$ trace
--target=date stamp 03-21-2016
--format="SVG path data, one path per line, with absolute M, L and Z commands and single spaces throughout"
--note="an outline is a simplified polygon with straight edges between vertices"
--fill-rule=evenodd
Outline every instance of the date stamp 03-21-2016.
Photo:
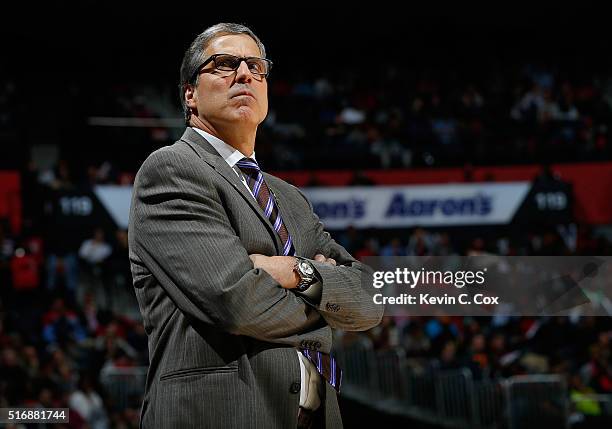
M 0 424 L 39 423 L 69 423 L 69 408 L 0 408 Z

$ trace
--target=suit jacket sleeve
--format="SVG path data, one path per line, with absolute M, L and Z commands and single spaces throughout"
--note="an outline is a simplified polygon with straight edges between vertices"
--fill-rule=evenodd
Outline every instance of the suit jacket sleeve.
M 254 268 L 247 252 L 233 229 L 221 199 L 213 184 L 206 164 L 201 159 L 172 151 L 165 148 L 153 153 L 145 162 L 136 177 L 130 217 L 130 244 L 134 253 L 141 259 L 180 310 L 189 316 L 236 335 L 245 335 L 265 341 L 299 345 L 301 336 L 326 324 L 317 311 L 293 294 L 282 288 L 263 270 Z
M 363 331 L 378 325 L 383 315 L 384 306 L 373 303 L 373 297 L 375 290 L 372 286 L 372 269 L 353 258 L 346 249 L 333 240 L 314 211 L 312 205 L 304 195 L 300 193 L 309 205 L 313 226 L 312 231 L 318 243 L 318 252 L 329 258 L 336 259 L 337 267 L 322 262 L 312 261 L 321 277 L 322 292 L 320 301 L 316 307 L 329 325 L 333 328 L 349 331 Z

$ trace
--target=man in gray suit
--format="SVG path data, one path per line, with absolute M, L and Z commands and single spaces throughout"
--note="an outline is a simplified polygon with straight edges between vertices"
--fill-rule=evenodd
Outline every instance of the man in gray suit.
M 342 427 L 337 397 L 342 375 L 330 354 L 333 328 L 351 331 L 366 330 L 380 323 L 383 307 L 375 305 L 365 281 L 372 271 L 357 261 L 325 231 L 307 199 L 293 186 L 260 170 L 254 155 L 256 130 L 267 114 L 267 77 L 271 66 L 262 43 L 249 28 L 235 24 L 218 24 L 199 34 L 186 52 L 181 69 L 181 94 L 188 127 L 180 140 L 151 154 L 140 168 L 135 180 L 129 227 L 130 258 L 135 290 L 149 339 L 150 363 L 141 415 L 141 428 L 253 428 Z

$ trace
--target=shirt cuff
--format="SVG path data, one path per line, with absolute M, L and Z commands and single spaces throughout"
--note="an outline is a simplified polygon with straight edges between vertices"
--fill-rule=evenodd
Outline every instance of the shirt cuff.
M 313 363 L 308 360 L 302 353 L 298 351 L 300 362 L 300 368 L 302 372 L 302 384 L 300 394 L 300 401 L 299 405 L 305 409 L 313 411 L 319 408 L 320 405 L 321 395 L 319 391 L 323 382 L 324 382 Z
M 301 385 L 299 403 L 300 406 L 304 406 L 305 403 L 308 396 L 309 378 L 309 374 L 306 370 L 304 360 L 306 359 L 299 350 L 297 350 L 298 358 L 300 366 L 300 371 Z

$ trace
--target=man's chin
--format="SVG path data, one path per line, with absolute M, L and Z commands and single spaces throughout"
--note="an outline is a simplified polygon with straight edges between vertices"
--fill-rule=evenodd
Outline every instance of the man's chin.
M 255 111 L 248 106 L 239 106 L 235 111 L 234 116 L 236 120 L 243 122 L 251 122 L 255 124 L 259 124 L 260 122 L 258 116 Z

